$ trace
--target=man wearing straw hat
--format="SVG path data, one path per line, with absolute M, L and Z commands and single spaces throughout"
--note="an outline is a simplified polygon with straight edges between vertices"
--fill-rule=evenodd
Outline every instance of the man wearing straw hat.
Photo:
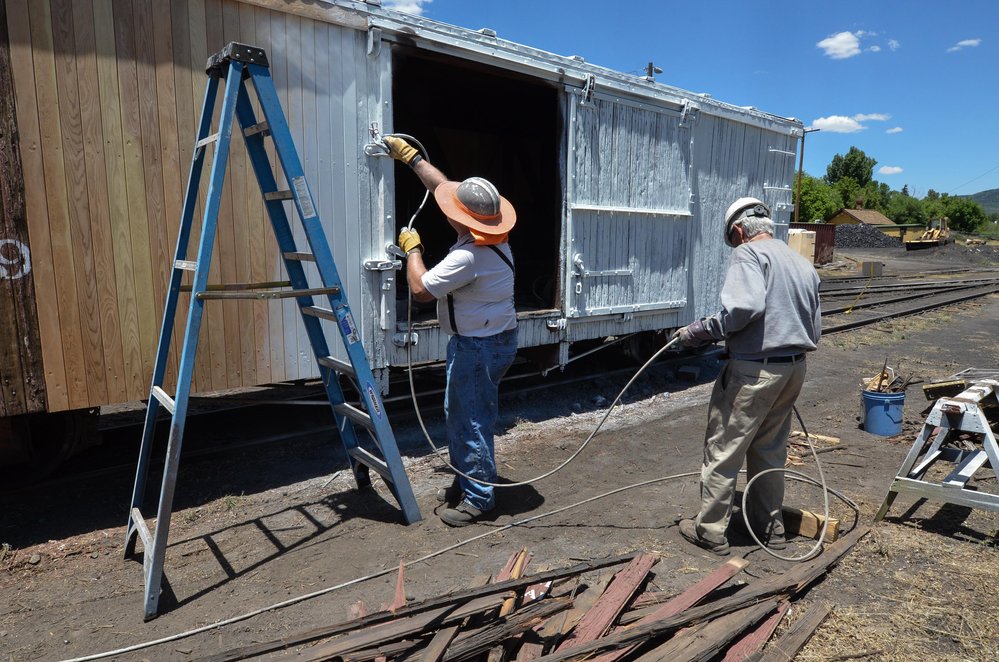
M 403 138 L 388 136 L 383 138 L 393 158 L 410 166 L 433 196 L 459 238 L 442 261 L 428 270 L 423 261 L 421 239 L 415 230 L 403 228 L 397 242 L 407 256 L 406 274 L 411 296 L 420 303 L 436 300 L 441 328 L 451 336 L 447 348 L 445 404 L 446 427 L 451 465 L 460 472 L 451 488 L 438 490 L 438 500 L 449 502 L 440 519 L 452 526 L 467 526 L 495 507 L 493 484 L 497 479 L 494 451 L 494 428 L 498 415 L 498 384 L 515 358 L 517 345 L 517 321 L 514 306 L 514 264 L 507 238 L 516 221 L 515 209 L 488 180 L 476 176 L 461 182 L 450 181 Z

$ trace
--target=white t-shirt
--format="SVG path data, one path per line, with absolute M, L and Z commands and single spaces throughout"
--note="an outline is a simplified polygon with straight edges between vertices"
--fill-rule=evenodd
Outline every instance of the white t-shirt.
M 464 235 L 454 244 L 445 258 L 421 277 L 424 287 L 437 299 L 438 317 L 442 330 L 451 335 L 458 334 L 473 337 L 487 337 L 515 328 L 517 324 L 514 302 L 514 272 L 490 246 L 476 246 L 472 235 Z M 507 242 L 495 246 L 513 263 L 513 257 Z M 457 329 L 451 328 L 448 295 L 453 296 L 454 316 Z

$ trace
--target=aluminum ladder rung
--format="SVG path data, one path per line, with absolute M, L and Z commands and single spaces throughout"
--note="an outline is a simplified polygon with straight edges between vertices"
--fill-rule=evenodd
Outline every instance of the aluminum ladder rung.
M 170 396 L 159 386 L 153 386 L 151 390 L 151 394 L 164 408 L 168 410 L 172 417 L 175 412 L 175 400 Z
M 315 262 L 316 260 L 315 256 L 311 253 L 299 252 L 285 252 L 283 255 L 284 259 L 291 260 L 304 261 Z
M 196 294 L 196 298 L 200 300 L 237 299 L 262 300 L 271 300 L 326 295 L 334 296 L 340 293 L 340 287 L 323 287 L 321 288 L 313 288 L 285 290 L 256 290 L 248 289 L 212 290 L 201 291 Z
M 293 199 L 293 194 L 291 190 L 280 190 L 278 191 L 273 191 L 264 193 L 264 198 L 268 201 L 289 200 Z
M 370 430 L 374 430 L 374 425 L 370 416 L 365 412 L 347 403 L 333 404 L 333 409 L 341 415 L 349 419 L 354 423 L 361 425 Z
M 337 320 L 335 313 L 332 310 L 315 306 L 303 306 L 301 310 L 303 314 L 312 316 L 336 322 Z
M 353 367 L 350 363 L 337 359 L 331 356 L 326 356 L 317 358 L 317 362 L 321 365 L 331 369 L 338 373 L 347 375 L 352 378 L 356 379 L 356 373 Z
M 145 550 L 151 550 L 153 546 L 153 542 L 152 535 L 139 508 L 133 507 L 131 510 L 131 518 L 134 528 L 143 544 Z
M 197 267 L 197 261 L 181 260 L 175 260 L 173 268 L 186 271 L 195 271 Z
M 354 447 L 349 450 L 350 456 L 358 462 L 372 469 L 380 475 L 386 482 L 392 483 L 393 479 L 390 471 L 386 463 L 362 447 Z
M 262 121 L 254 125 L 246 128 L 243 132 L 244 137 L 249 137 L 258 134 L 262 134 L 266 136 L 272 135 L 271 134 L 269 123 L 265 121 Z
M 195 146 L 195 149 L 199 149 L 209 144 L 217 142 L 220 135 L 216 132 L 198 141 Z

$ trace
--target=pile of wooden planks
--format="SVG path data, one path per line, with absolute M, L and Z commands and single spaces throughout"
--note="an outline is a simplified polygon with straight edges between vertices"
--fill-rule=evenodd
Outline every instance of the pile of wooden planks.
M 825 606 L 814 607 L 774 642 L 767 643 L 790 606 L 816 581 L 837 564 L 870 529 L 862 526 L 832 544 L 816 558 L 769 577 L 735 585 L 727 585 L 749 562 L 734 557 L 679 594 L 648 587 L 650 574 L 658 559 L 648 553 L 636 553 L 527 575 L 530 556 L 526 549 L 516 552 L 494 578 L 475 581 L 470 588 L 416 602 L 405 602 L 401 571 L 394 603 L 368 616 L 358 607 L 359 617 L 345 623 L 301 631 L 279 639 L 225 651 L 203 660 L 226 662 L 277 653 L 282 659 L 366 662 L 462 662 L 475 659 L 484 662 L 557 662 L 586 659 L 598 662 L 704 660 L 722 656 L 724 660 L 790 660 L 830 611 Z

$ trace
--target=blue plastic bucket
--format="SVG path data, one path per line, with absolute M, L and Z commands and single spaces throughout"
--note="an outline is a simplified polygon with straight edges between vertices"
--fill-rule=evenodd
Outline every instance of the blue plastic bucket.
M 905 392 L 891 393 L 872 392 L 864 390 L 862 394 L 862 423 L 864 431 L 881 436 L 892 436 L 900 433 L 902 427 Z

